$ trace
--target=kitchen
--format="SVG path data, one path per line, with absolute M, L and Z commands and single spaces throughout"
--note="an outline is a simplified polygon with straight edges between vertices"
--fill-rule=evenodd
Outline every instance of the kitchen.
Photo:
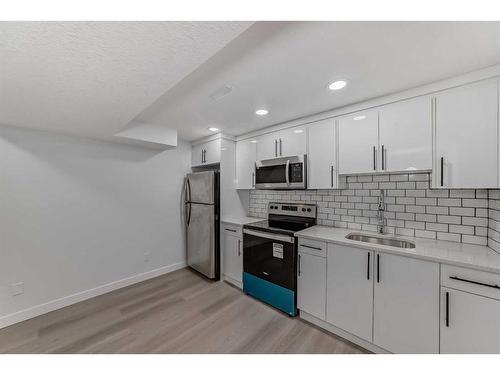
M 500 47 L 499 22 L 215 22 L 180 22 L 126 23 L 18 22 L 0 24 L 7 43 L 2 44 L 11 78 L 6 88 L 13 101 L 3 100 L 0 147 L 4 161 L 2 237 L 6 243 L 0 264 L 0 353 L 179 353 L 466 354 L 500 354 Z M 36 55 L 53 62 L 33 72 L 45 90 L 17 90 Z M 174 50 L 179 53 L 175 78 L 162 66 Z M 167 36 L 176 34 L 183 40 L 177 50 Z M 128 51 L 139 47 L 150 50 L 141 57 Z M 111 65 L 124 71 L 108 80 Z M 121 41 L 119 64 L 112 46 Z M 78 72 L 82 60 L 96 65 Z M 48 91 L 47 110 L 39 92 Z M 69 100 L 65 98 L 76 84 L 80 87 Z M 94 36 L 110 38 L 94 45 Z M 82 45 L 73 50 L 74 34 Z M 154 33 L 165 45 L 149 39 Z M 122 90 L 109 90 L 122 82 Z M 24 104 L 37 103 L 24 112 Z M 41 34 L 50 42 L 40 44 Z

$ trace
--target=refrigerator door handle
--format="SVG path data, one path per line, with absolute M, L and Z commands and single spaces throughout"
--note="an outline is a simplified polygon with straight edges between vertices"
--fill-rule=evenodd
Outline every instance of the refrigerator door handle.
M 187 192 L 186 190 L 187 201 L 190 202 L 191 200 L 191 187 L 189 177 L 186 178 L 187 184 L 186 182 Z
M 191 212 L 192 208 L 191 207 L 191 203 L 186 203 L 186 205 L 188 208 L 187 221 L 186 225 L 189 226 L 191 217 Z

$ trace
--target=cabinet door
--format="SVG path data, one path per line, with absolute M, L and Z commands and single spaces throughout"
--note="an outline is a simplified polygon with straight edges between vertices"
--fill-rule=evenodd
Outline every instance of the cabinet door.
M 278 143 L 278 157 L 286 157 L 290 156 L 303 155 L 307 153 L 307 126 L 300 126 L 292 128 L 283 130 L 279 132 Z
M 242 240 L 237 236 L 228 233 L 224 230 L 223 237 L 223 269 L 224 275 L 230 278 L 230 281 L 235 281 L 241 284 L 242 280 L 243 265 L 242 246 Z
M 337 187 L 337 172 L 335 160 L 335 120 L 331 119 L 325 120 L 310 124 L 308 131 L 308 187 L 311 189 L 325 189 Z
M 265 134 L 257 137 L 257 160 L 265 160 L 275 158 L 278 156 L 278 139 L 279 137 L 277 132 Z
M 203 164 L 208 164 L 219 163 L 221 159 L 221 139 L 216 139 L 218 140 L 213 140 L 208 142 L 204 144 L 205 154 L 205 163 Z
M 334 244 L 328 244 L 327 272 L 327 321 L 334 325 L 367 341 L 372 342 L 373 295 L 373 252 L 352 247 Z
M 450 354 L 473 353 L 479 354 L 484 353 L 500 353 L 500 301 L 457 290 L 445 288 L 441 288 L 441 317 L 440 352 Z M 445 298 L 448 293 L 448 304 Z M 445 318 L 448 314 L 448 320 Z
M 498 153 L 498 86 L 496 81 L 489 81 L 445 91 L 435 98 L 435 153 L 433 186 L 451 188 L 494 188 L 498 186 Z M 443 168 L 441 168 L 441 158 L 443 158 Z M 443 184 L 441 186 L 441 172 Z
M 197 144 L 199 145 L 194 145 L 192 148 L 192 158 L 191 165 L 194 166 L 202 165 L 203 163 L 203 156 L 204 144 Z
M 246 140 L 238 141 L 236 145 L 236 175 L 237 179 L 236 188 L 239 189 L 250 189 L 254 188 L 255 178 L 256 146 L 256 140 L 252 139 Z
M 338 119 L 338 133 L 339 139 L 338 143 L 339 151 L 339 174 L 370 173 L 379 169 L 378 146 L 378 111 L 369 111 L 367 112 L 360 112 Z
M 393 353 L 438 353 L 439 349 L 439 264 L 410 258 L 382 253 L 376 253 L 375 268 L 379 271 L 375 273 L 374 302 L 374 332 L 373 343 Z
M 322 257 L 303 253 L 299 253 L 298 274 L 297 305 L 298 309 L 308 313 L 323 320 L 325 319 L 326 285 L 326 259 Z
M 385 106 L 380 109 L 380 146 L 381 160 L 380 169 L 384 171 L 395 171 L 432 169 L 432 132 L 431 101 L 431 97 L 417 97 L 419 98 L 404 101 Z

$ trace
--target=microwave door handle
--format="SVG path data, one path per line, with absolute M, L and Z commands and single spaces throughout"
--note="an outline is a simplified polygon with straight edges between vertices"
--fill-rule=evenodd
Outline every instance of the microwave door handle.
M 286 182 L 287 186 L 290 186 L 289 175 L 289 171 L 290 161 L 288 160 L 287 159 L 286 164 L 285 170 Z

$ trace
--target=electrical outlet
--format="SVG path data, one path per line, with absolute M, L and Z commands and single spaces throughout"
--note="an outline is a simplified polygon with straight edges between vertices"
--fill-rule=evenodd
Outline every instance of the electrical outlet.
M 20 295 L 24 293 L 24 282 L 19 282 L 17 283 L 13 283 L 11 286 L 11 292 L 12 296 L 15 296 Z
M 145 252 L 144 255 L 144 262 L 149 262 L 150 260 L 150 254 L 149 252 Z

